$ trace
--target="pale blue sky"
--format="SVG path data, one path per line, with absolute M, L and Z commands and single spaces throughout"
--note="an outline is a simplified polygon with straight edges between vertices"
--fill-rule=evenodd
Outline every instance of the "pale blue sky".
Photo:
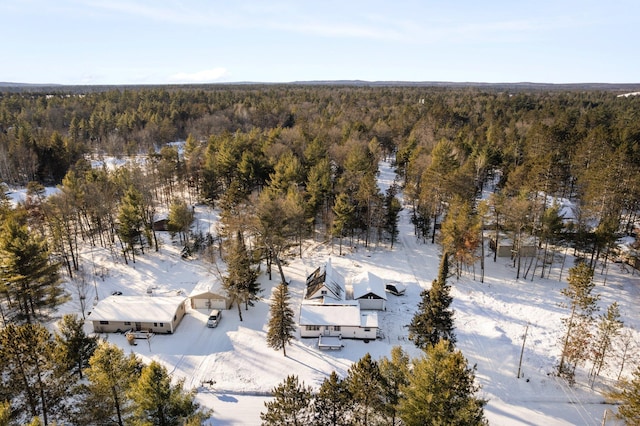
M 640 1 L 636 0 L 482 0 L 309 1 L 207 0 L 0 0 L 0 81 L 36 83 L 83 84 L 144 84 L 230 82 L 283 82 L 320 80 L 510 82 L 578 83 L 583 82 L 640 83 Z

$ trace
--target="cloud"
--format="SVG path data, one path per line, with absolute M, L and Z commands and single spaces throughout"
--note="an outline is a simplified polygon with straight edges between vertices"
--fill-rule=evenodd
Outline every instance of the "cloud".
M 208 83 L 222 80 L 230 76 L 230 74 L 226 68 L 219 67 L 211 69 L 199 71 L 191 73 L 182 72 L 171 75 L 168 79 L 171 83 Z

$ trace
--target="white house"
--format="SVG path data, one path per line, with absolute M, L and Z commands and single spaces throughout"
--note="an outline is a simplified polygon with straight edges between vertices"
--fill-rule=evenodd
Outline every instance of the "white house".
M 345 278 L 333 268 L 330 257 L 323 266 L 317 268 L 312 274 L 307 277 L 306 284 L 305 299 L 310 300 L 315 299 L 339 301 L 345 300 L 346 296 Z
M 385 284 L 380 277 L 370 272 L 363 272 L 355 277 L 352 281 L 353 299 L 359 302 L 360 308 L 363 310 L 385 310 L 386 306 L 387 296 L 385 290 Z
M 337 336 L 344 338 L 371 340 L 376 340 L 378 326 L 378 319 L 376 311 L 361 311 L 358 303 L 348 304 L 326 304 L 304 303 L 301 304 L 299 321 L 300 333 L 300 337 Z
M 145 331 L 168 334 L 174 333 L 176 328 L 186 313 L 185 303 L 187 299 L 183 296 L 110 296 L 98 302 L 91 312 L 89 318 L 96 333 L 115 332 L 123 332 L 127 330 Z
M 230 308 L 232 301 L 227 296 L 219 280 L 211 281 L 199 282 L 194 288 L 189 296 L 191 308 L 196 309 L 202 309 L 206 310 L 217 309 L 225 310 Z

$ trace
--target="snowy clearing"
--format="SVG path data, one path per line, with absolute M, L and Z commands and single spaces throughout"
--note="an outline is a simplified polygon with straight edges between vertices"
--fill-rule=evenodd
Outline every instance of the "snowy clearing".
M 401 213 L 399 241 L 391 251 L 388 245 L 352 248 L 343 256 L 338 256 L 338 247 L 307 240 L 302 257 L 286 259 L 285 275 L 291 280 L 290 291 L 294 312 L 298 313 L 307 275 L 331 257 L 333 266 L 348 280 L 367 270 L 386 280 L 406 284 L 406 293 L 400 296 L 388 295 L 387 310 L 378 314 L 383 338 L 368 342 L 345 339 L 341 350 L 322 350 L 317 347 L 318 339 L 297 339 L 287 350 L 287 357 L 267 347 L 265 340 L 271 292 L 279 280 L 275 274 L 272 282 L 262 273 L 263 299 L 243 314 L 244 321 L 240 322 L 235 308 L 227 312 L 217 328 L 206 327 L 208 311 L 190 309 L 173 335 L 156 335 L 150 340 L 139 340 L 131 347 L 123 334 L 102 334 L 104 338 L 128 351 L 133 351 L 146 362 L 154 359 L 164 364 L 175 378 L 184 378 L 186 387 L 198 389 L 197 401 L 215 411 L 209 425 L 257 425 L 270 391 L 289 374 L 295 374 L 307 384 L 318 387 L 332 370 L 345 377 L 350 365 L 369 352 L 374 359 L 390 354 L 392 346 L 399 345 L 413 357 L 421 353 L 407 338 L 407 327 L 416 309 L 421 290 L 429 288 L 436 275 L 440 258 L 439 246 L 416 240 L 406 207 Z M 577 371 L 577 384 L 571 387 L 553 375 L 558 361 L 562 319 L 568 311 L 560 306 L 567 270 L 574 262 L 569 254 L 560 282 L 560 252 L 547 279 L 516 279 L 510 259 L 500 258 L 494 264 L 493 255 L 487 248 L 485 283 L 479 283 L 479 269 L 465 272 L 459 281 L 450 277 L 458 345 L 471 365 L 477 364 L 476 378 L 482 387 L 480 395 L 489 400 L 484 412 L 492 425 L 600 425 L 607 406 L 600 391 L 617 377 L 617 361 L 596 383 L 593 391 L 587 386 L 586 371 Z M 84 249 L 82 259 L 91 289 L 90 298 L 104 298 L 119 290 L 125 295 L 146 295 L 148 286 L 154 286 L 153 295 L 174 294 L 177 290 L 189 294 L 198 283 L 217 277 L 215 267 L 204 260 L 181 260 L 179 244 L 172 243 L 168 233 L 158 233 L 164 243 L 159 251 L 137 256 L 135 264 L 125 265 L 121 258 L 104 249 Z M 639 274 L 611 263 L 604 286 L 604 276 L 598 268 L 595 279 L 603 308 L 617 299 L 626 327 L 632 327 L 638 342 L 639 315 L 635 305 L 640 294 Z M 213 229 L 217 216 L 204 206 L 197 206 L 198 229 Z M 82 312 L 72 284 L 68 287 L 75 300 L 63 306 L 60 314 Z M 380 173 L 381 187 L 388 186 L 395 176 L 387 163 Z M 520 378 L 516 378 L 524 334 L 528 327 Z M 87 320 L 87 332 L 94 331 Z

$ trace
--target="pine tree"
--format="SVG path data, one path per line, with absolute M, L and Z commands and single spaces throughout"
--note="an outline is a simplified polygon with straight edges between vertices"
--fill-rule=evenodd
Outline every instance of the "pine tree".
M 0 426 L 8 426 L 10 425 L 11 413 L 11 404 L 7 401 L 0 401 Z
M 311 167 L 307 176 L 306 191 L 308 199 L 307 204 L 307 211 L 309 216 L 315 219 L 322 207 L 326 207 L 322 211 L 322 216 L 326 221 L 328 203 L 331 192 L 331 167 L 328 158 L 323 158 Z
M 63 316 L 57 332 L 55 334 L 55 351 L 58 364 L 67 370 L 78 374 L 79 378 L 83 379 L 83 370 L 89 366 L 89 360 L 93 354 L 97 346 L 97 338 L 92 336 L 86 336 L 83 327 L 85 322 L 81 320 L 74 314 L 68 314 Z
M 591 294 L 595 284 L 593 280 L 593 271 L 586 263 L 580 263 L 576 266 L 572 267 L 569 271 L 568 286 L 560 292 L 569 299 L 570 317 L 563 319 L 566 330 L 562 342 L 561 357 L 557 374 L 573 380 L 575 369 L 578 363 L 586 359 L 590 336 L 590 325 L 593 319 L 592 315 L 596 310 L 599 297 Z
M 475 396 L 479 388 L 474 382 L 475 378 L 475 367 L 469 368 L 466 360 L 459 350 L 453 350 L 449 342 L 443 340 L 433 346 L 427 347 L 424 355 L 412 361 L 412 367 L 408 385 L 401 387 L 404 397 L 400 400 L 399 407 L 400 417 L 406 426 L 443 425 L 458 425 L 471 426 L 488 424 L 484 416 L 483 407 L 487 402 Z
M 235 300 L 238 310 L 240 321 L 242 321 L 242 313 L 241 304 L 244 303 L 246 307 L 253 306 L 253 302 L 259 299 L 260 286 L 257 282 L 258 272 L 252 267 L 250 258 L 244 243 L 244 239 L 241 232 L 237 231 L 236 238 L 231 243 L 230 248 L 226 256 L 227 270 L 227 275 L 223 277 L 223 286 L 228 295 L 231 300 Z
M 185 201 L 176 199 L 170 204 L 168 221 L 167 225 L 172 237 L 178 232 L 180 241 L 186 246 L 188 242 L 189 229 L 194 219 L 193 211 L 188 207 Z
M 391 247 L 392 249 L 399 234 L 398 224 L 399 218 L 399 214 L 402 209 L 400 202 L 396 196 L 397 188 L 394 186 L 390 186 L 385 196 L 385 219 L 384 228 L 390 236 L 391 240 Z
M 384 357 L 380 360 L 379 365 L 380 370 L 384 383 L 384 394 L 385 398 L 383 410 L 390 424 L 397 425 L 398 410 L 398 406 L 402 396 L 401 389 L 409 383 L 410 370 L 409 369 L 410 360 L 408 355 L 404 352 L 400 346 L 394 346 L 391 351 L 391 358 Z
M 139 359 L 133 354 L 125 356 L 123 350 L 112 344 L 106 343 L 99 344 L 89 362 L 89 367 L 85 371 L 88 382 L 84 391 L 84 397 L 77 412 L 77 423 L 89 425 L 96 419 L 101 419 L 105 421 L 123 426 L 128 423 L 132 408 L 132 402 L 127 393 L 138 378 L 142 369 L 142 365 Z
M 118 234 L 124 246 L 122 251 L 126 262 L 127 260 L 127 253 L 131 253 L 132 260 L 135 264 L 135 245 L 139 242 L 142 248 L 142 230 L 143 224 L 142 195 L 132 185 L 127 190 L 121 201 L 118 214 Z
M 63 301 L 63 292 L 58 273 L 59 265 L 50 261 L 46 242 L 29 231 L 26 225 L 23 225 L 17 214 L 9 215 L 0 229 L 0 281 L 3 285 L 4 294 L 8 297 L 9 306 L 17 309 L 16 316 L 18 321 L 23 321 L 31 323 L 42 317 L 48 308 L 53 308 Z
M 196 391 L 186 392 L 184 388 L 184 378 L 173 384 L 171 382 L 171 377 L 164 366 L 153 360 L 149 365 L 143 368 L 139 377 L 128 390 L 127 394 L 133 403 L 133 422 L 141 424 L 151 424 L 159 426 L 180 426 L 196 418 L 201 422 L 208 417 L 208 413 L 201 412 L 199 404 L 194 401 Z
M 640 424 L 640 367 L 637 367 L 633 373 L 633 377 L 631 381 L 626 381 L 622 382 L 622 389 L 614 392 L 610 395 L 614 400 L 619 401 L 620 404 L 618 408 L 617 417 L 623 420 L 627 426 L 636 425 Z
M 464 266 L 471 266 L 476 262 L 477 256 L 476 251 L 481 243 L 480 236 L 480 221 L 477 215 L 473 211 L 469 202 L 458 197 L 454 197 L 450 203 L 446 217 L 443 222 L 441 228 L 441 243 L 444 251 L 451 254 L 456 266 L 456 275 L 459 280 Z
M 347 385 L 347 382 L 339 377 L 334 370 L 329 377 L 324 380 L 316 396 L 314 405 L 315 413 L 313 424 L 321 426 L 349 426 L 353 424 L 352 417 L 353 401 Z
M 296 330 L 296 324 L 294 318 L 294 313 L 290 305 L 290 297 L 287 284 L 281 282 L 275 290 L 270 310 L 270 318 L 268 323 L 267 340 L 267 345 L 276 350 L 282 349 L 286 358 L 286 345 L 290 344 Z
M 594 347 L 592 354 L 593 366 L 591 372 L 593 383 L 599 375 L 602 368 L 606 365 L 607 357 L 609 351 L 612 347 L 613 341 L 620 335 L 621 329 L 624 325 L 620 318 L 621 317 L 618 304 L 615 302 L 607 308 L 607 313 L 600 316 L 597 326 L 597 332 L 595 338 Z
M 280 384 L 273 389 L 274 400 L 265 403 L 267 411 L 260 414 L 263 425 L 268 426 L 270 425 L 277 426 L 283 425 L 304 426 L 311 424 L 313 417 L 313 394 L 311 386 L 305 386 L 304 382 L 300 383 L 298 377 L 293 375 L 288 375 L 284 382 Z
M 334 237 L 338 237 L 340 242 L 339 254 L 342 255 L 342 241 L 347 232 L 352 232 L 353 228 L 353 223 L 355 219 L 355 209 L 348 195 L 344 193 L 339 193 L 334 203 L 333 210 L 335 217 L 333 222 L 332 235 Z
M 68 395 L 69 382 L 55 374 L 55 363 L 51 335 L 45 327 L 39 324 L 27 324 L 21 325 L 9 324 L 0 331 L 0 356 L 3 367 L 2 376 L 5 383 L 12 392 L 12 404 L 16 413 L 33 417 L 41 417 L 44 425 L 55 419 L 55 415 L 64 410 L 64 402 Z
M 355 404 L 354 409 L 354 419 L 358 419 L 364 425 L 373 424 L 374 420 L 382 411 L 384 404 L 384 382 L 377 362 L 368 353 L 349 368 L 346 380 L 349 391 Z
M 446 281 L 448 273 L 448 257 L 447 253 L 443 253 L 439 269 L 438 278 L 433 282 L 430 290 L 423 290 L 421 293 L 422 300 L 418 303 L 418 310 L 414 315 L 409 326 L 409 339 L 413 341 L 418 348 L 424 349 L 429 345 L 434 345 L 443 339 L 455 344 L 456 340 L 454 332 L 453 312 L 450 308 L 452 298 L 449 293 L 450 289 Z

